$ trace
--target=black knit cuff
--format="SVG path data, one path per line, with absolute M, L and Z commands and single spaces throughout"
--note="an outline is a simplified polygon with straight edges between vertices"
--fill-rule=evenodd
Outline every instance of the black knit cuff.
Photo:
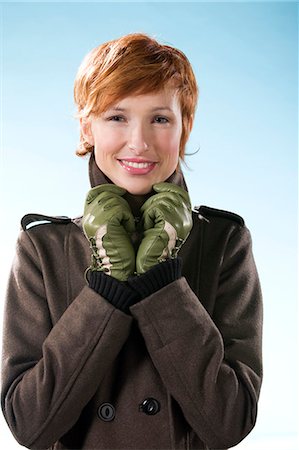
M 89 287 L 99 294 L 112 304 L 115 307 L 121 310 L 126 313 L 129 313 L 129 307 L 136 303 L 141 299 L 139 293 L 133 291 L 129 286 L 122 282 L 100 271 L 95 271 L 89 270 L 88 277 Z
M 172 259 L 169 259 L 154 266 L 149 270 L 145 273 L 139 276 L 129 277 L 128 282 L 132 289 L 140 294 L 141 298 L 143 299 L 157 291 L 167 285 L 181 277 L 181 272 L 182 262 L 181 258 L 176 258 Z

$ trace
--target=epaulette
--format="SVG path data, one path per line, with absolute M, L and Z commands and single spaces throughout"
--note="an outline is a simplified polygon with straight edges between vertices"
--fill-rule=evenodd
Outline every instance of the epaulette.
M 202 219 L 204 219 L 208 221 L 209 216 L 226 218 L 234 221 L 243 226 L 245 225 L 244 219 L 240 216 L 234 213 L 227 211 L 213 208 L 205 206 L 195 206 L 194 209 Z
M 26 214 L 21 220 L 21 225 L 24 231 L 25 231 L 37 225 L 47 224 L 48 223 L 63 224 L 67 224 L 71 222 L 71 218 L 64 216 L 50 216 L 39 214 L 33 213 L 29 213 L 31 214 Z

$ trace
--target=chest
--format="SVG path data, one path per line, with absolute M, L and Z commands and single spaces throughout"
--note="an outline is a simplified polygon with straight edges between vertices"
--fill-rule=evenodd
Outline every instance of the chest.
M 63 245 L 58 248 L 53 248 L 53 260 L 60 262 L 54 265 L 45 264 L 45 284 L 49 301 L 50 312 L 54 324 L 58 320 L 66 309 L 86 285 L 85 272 L 91 261 L 91 252 L 89 244 L 81 229 L 74 225 L 70 233 L 66 234 Z M 222 254 L 222 247 L 219 243 L 219 237 L 215 236 L 204 224 L 195 222 L 194 226 L 188 238 L 182 247 L 179 253 L 179 257 L 182 258 L 182 274 L 186 279 L 191 288 L 199 299 L 210 315 L 212 315 L 217 295 L 217 291 L 221 266 Z

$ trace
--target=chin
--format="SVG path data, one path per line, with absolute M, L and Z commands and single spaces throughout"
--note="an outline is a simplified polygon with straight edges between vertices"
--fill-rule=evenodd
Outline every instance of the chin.
M 133 195 L 145 195 L 151 192 L 152 188 L 152 186 L 143 187 L 133 186 L 122 186 L 123 188 L 127 190 L 127 192 Z

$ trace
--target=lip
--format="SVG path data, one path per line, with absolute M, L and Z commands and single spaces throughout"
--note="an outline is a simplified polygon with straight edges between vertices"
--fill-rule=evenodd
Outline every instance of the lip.
M 134 175 L 144 175 L 150 173 L 156 166 L 157 162 L 144 159 L 130 158 L 123 158 L 117 160 L 121 167 L 128 173 Z

